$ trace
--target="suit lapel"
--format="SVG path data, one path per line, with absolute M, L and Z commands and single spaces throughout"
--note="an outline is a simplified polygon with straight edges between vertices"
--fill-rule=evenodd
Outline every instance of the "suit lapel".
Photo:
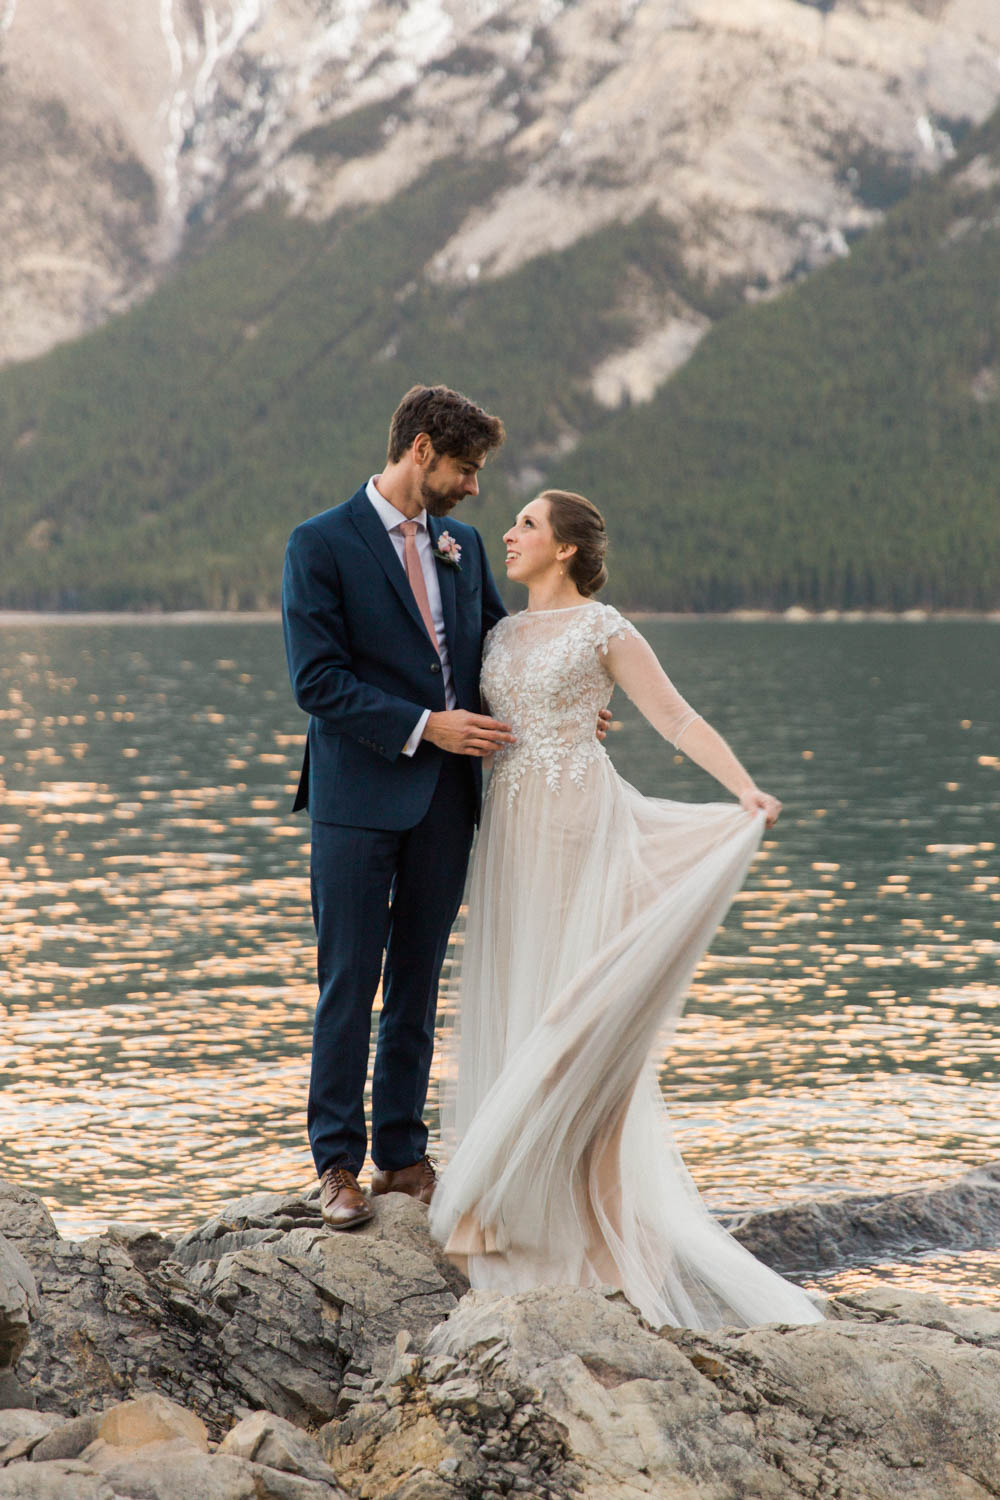
M 398 597 L 425 637 L 426 630 L 404 568 L 387 531 L 364 489 L 358 491 L 348 504 L 352 520 L 373 553 Z

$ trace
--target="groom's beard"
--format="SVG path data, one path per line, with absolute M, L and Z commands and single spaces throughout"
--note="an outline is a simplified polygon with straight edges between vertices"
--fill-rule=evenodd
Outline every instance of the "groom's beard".
M 422 504 L 426 512 L 432 517 L 441 517 L 450 513 L 461 500 L 465 498 L 465 491 L 440 490 L 435 487 L 429 477 L 424 477 L 421 481 L 420 491 Z

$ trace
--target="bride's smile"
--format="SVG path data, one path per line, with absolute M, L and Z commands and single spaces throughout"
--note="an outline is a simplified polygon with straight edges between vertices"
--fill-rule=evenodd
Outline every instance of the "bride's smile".
M 575 584 L 567 575 L 567 565 L 577 550 L 576 546 L 558 539 L 552 521 L 549 500 L 543 494 L 530 501 L 518 514 L 513 525 L 504 535 L 506 573 L 511 580 L 527 586 L 529 590 L 529 610 L 578 603 L 581 597 Z

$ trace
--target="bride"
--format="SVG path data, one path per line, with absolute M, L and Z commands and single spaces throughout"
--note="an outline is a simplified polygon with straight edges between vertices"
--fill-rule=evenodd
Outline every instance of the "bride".
M 605 523 L 596 507 L 579 495 L 548 489 L 524 507 L 505 537 L 507 576 L 528 587 L 528 608 L 497 623 L 486 641 L 481 685 L 491 713 L 512 725 L 516 742 L 497 753 L 467 887 L 468 904 L 451 1093 L 444 1102 L 443 1136 L 453 1152 L 430 1207 L 431 1230 L 478 1287 L 511 1292 L 543 1283 L 617 1286 L 652 1324 L 697 1327 L 821 1321 L 817 1300 L 755 1259 L 710 1216 L 673 1142 L 650 1054 L 682 1011 L 689 981 L 781 804 L 758 787 L 720 736 L 688 705 L 663 672 L 650 646 L 617 611 L 592 599 L 605 581 Z M 739 802 L 692 804 L 643 797 L 619 777 L 593 732 L 594 717 L 618 683 L 658 732 L 716 778 Z

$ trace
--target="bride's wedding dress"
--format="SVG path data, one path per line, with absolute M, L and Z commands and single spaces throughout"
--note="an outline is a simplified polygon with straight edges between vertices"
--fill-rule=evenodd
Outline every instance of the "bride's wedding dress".
M 617 681 L 662 735 L 676 744 L 697 716 L 666 677 L 647 643 L 615 609 L 592 601 L 574 608 L 523 612 L 500 621 L 486 640 L 482 681 L 491 713 L 512 725 L 518 742 L 497 755 L 469 875 L 457 1038 L 444 1085 L 444 1148 L 454 1147 L 431 1205 L 431 1230 L 467 1268 L 473 1285 L 510 1292 L 543 1283 L 619 1286 L 652 1324 L 698 1327 L 816 1322 L 824 1316 L 811 1296 L 759 1262 L 710 1217 L 674 1144 L 650 1055 L 682 1010 L 690 978 L 742 881 L 762 835 L 764 820 L 733 803 L 692 804 L 645 798 L 617 775 L 593 728 Z

